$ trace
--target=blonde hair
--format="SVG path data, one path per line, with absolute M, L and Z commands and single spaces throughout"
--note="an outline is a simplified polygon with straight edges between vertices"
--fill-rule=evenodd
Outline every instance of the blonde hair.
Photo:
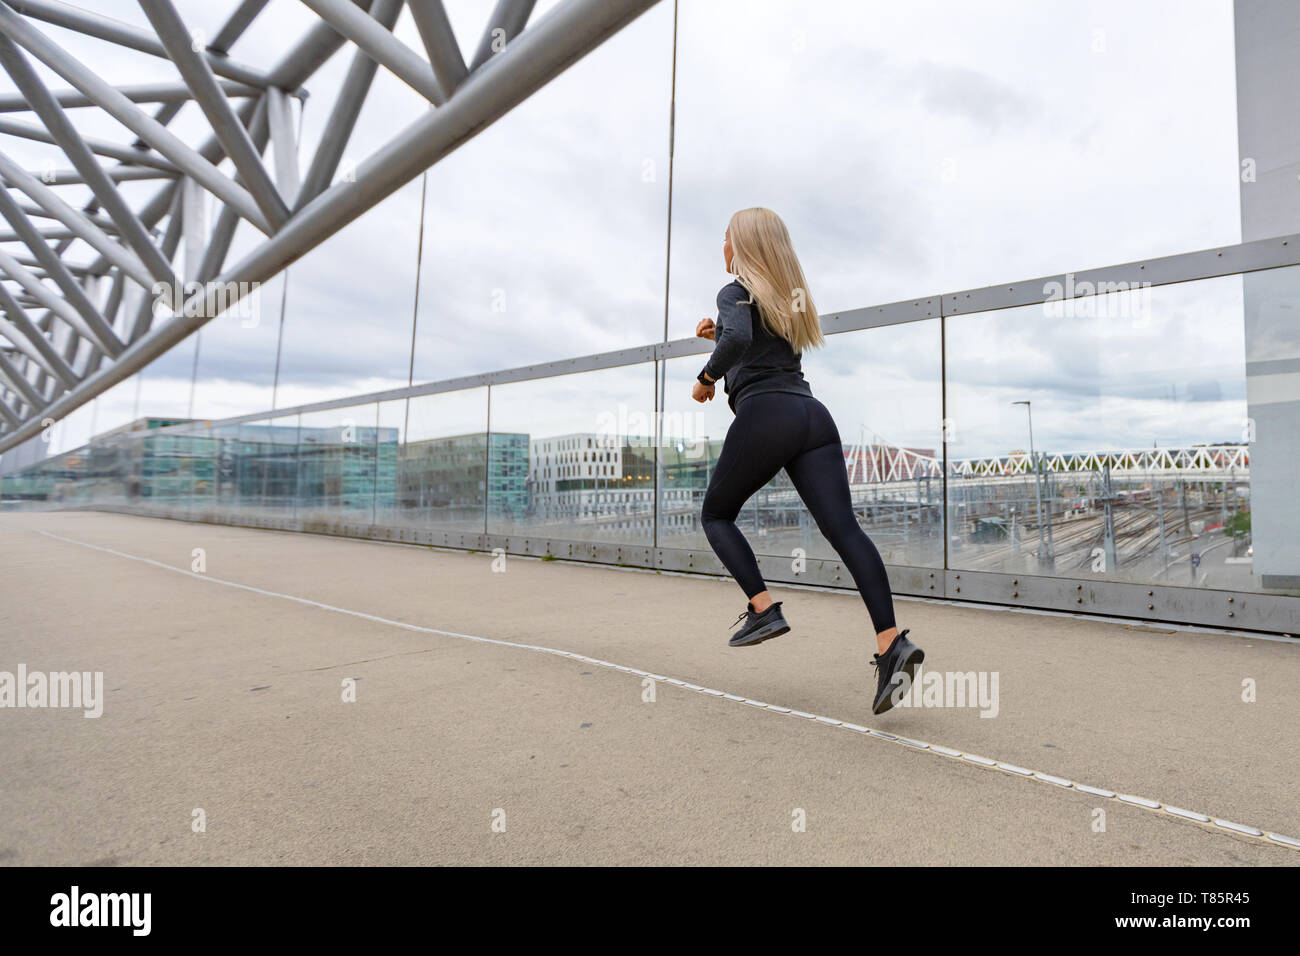
M 750 301 L 757 304 L 761 319 L 768 330 L 786 340 L 796 353 L 823 345 L 824 339 L 818 315 L 802 269 L 783 220 L 774 212 L 762 206 L 739 210 L 731 218 L 728 227 L 733 256 L 731 270 L 750 293 Z

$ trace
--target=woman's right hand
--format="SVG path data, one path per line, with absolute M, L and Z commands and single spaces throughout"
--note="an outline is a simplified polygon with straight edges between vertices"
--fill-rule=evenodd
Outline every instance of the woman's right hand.
M 695 333 L 697 337 L 713 340 L 715 335 L 715 321 L 711 318 L 705 318 L 700 320 Z

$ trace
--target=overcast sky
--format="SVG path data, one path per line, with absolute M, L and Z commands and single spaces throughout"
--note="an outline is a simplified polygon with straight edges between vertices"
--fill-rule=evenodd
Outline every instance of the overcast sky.
M 767 205 L 785 217 L 822 313 L 1222 245 L 1240 241 L 1231 0 L 916 2 L 682 0 L 679 7 L 671 258 L 666 264 L 673 2 L 665 0 L 429 172 L 413 373 L 419 382 L 649 343 L 663 337 L 665 271 L 670 275 L 669 338 L 689 337 L 725 282 L 720 243 L 729 214 L 744 206 Z M 1228 278 L 1152 291 L 1137 316 L 1047 317 L 1040 306 L 949 320 L 948 396 L 957 456 L 1002 453 L 1028 443 L 1023 398 L 1033 402 L 1036 447 L 1060 451 L 1238 439 L 1245 408 L 1240 279 Z M 409 376 L 421 187 L 419 178 L 289 268 L 276 407 L 405 385 Z M 851 443 L 868 432 L 905 446 L 938 447 L 940 414 L 938 321 L 835 336 L 805 359 L 806 374 Z M 257 325 L 233 315 L 213 320 L 201 333 L 194 415 L 211 418 L 271 409 L 283 276 L 260 289 Z M 598 430 L 598 421 L 651 409 L 652 372 L 639 367 L 493 389 L 493 428 L 541 435 Z M 196 342 L 192 339 L 70 418 L 57 439 L 57 451 L 140 414 L 186 414 Z M 419 96 L 381 67 L 345 156 L 355 162 L 371 155 L 429 108 Z M 38 23 L 40 29 L 116 84 L 175 79 L 169 62 Z M 230 56 L 263 69 L 277 61 L 315 18 L 297 0 L 273 0 Z M 487 401 L 481 391 L 421 400 L 412 407 L 412 437 L 482 430 Z M 723 435 L 731 417 L 722 398 L 702 409 L 687 398 L 702 357 L 670 362 L 667 407 L 690 435 Z M 349 43 L 308 82 L 299 164 L 305 169 L 325 130 L 329 104 L 355 51 Z M 468 60 L 495 0 L 446 0 L 454 29 Z M 236 0 L 176 0 L 189 28 L 214 34 Z M 50 147 L 2 135 L 3 150 L 35 169 L 57 154 Z M 133 137 L 101 112 L 77 110 L 85 133 L 125 142 Z M 142 26 L 148 23 L 133 2 L 80 0 L 81 5 Z M 200 139 L 205 126 L 192 104 L 172 124 L 184 138 Z M 255 248 L 261 234 L 244 224 L 228 263 Z M 423 53 L 408 12 L 403 12 L 396 36 Z M 125 187 L 137 205 L 160 185 L 136 182 Z M 384 408 L 384 423 L 402 424 L 405 409 Z M 63 187 L 69 201 L 85 201 L 80 187 Z M 79 242 L 68 257 L 93 258 Z M 533 22 L 556 4 L 542 0 Z M 41 67 L 51 86 L 68 85 Z

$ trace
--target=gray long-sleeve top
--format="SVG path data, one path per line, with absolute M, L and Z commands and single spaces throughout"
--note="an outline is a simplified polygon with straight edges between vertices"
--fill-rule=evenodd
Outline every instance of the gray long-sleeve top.
M 715 322 L 715 347 L 702 372 L 713 379 L 723 379 L 729 405 L 734 412 L 739 401 L 751 395 L 766 392 L 788 392 L 811 395 L 811 388 L 803 376 L 800 357 L 785 339 L 770 332 L 761 320 L 757 303 L 750 301 L 750 292 L 736 279 L 720 290 L 717 297 L 718 316 Z

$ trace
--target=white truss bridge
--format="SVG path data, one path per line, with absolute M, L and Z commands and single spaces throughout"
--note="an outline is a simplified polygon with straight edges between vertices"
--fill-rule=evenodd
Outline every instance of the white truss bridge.
M 1052 474 L 1100 473 L 1108 464 L 1112 480 L 1135 480 L 1147 478 L 1183 478 L 1203 480 L 1249 480 L 1249 444 L 1226 444 L 1168 448 L 1081 451 L 1077 452 L 1040 452 L 1042 471 Z M 914 481 L 927 478 L 938 479 L 942 474 L 942 459 L 914 449 L 883 443 L 858 443 L 845 446 L 845 462 L 851 484 L 872 484 Z M 1012 479 L 1033 474 L 1028 452 L 1017 452 L 1004 455 L 949 459 L 949 479 Z

